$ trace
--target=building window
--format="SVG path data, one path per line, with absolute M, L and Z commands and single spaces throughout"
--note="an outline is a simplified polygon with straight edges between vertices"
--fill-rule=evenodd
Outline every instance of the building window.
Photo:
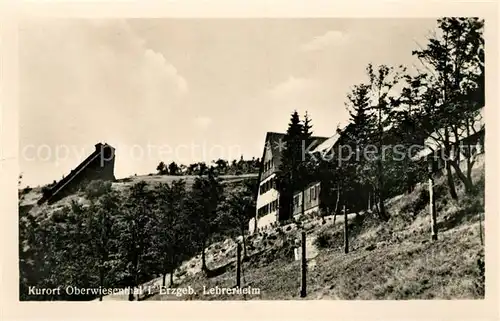
M 260 194 L 263 194 L 272 189 L 275 189 L 276 187 L 276 180 L 274 177 L 265 182 L 260 186 Z

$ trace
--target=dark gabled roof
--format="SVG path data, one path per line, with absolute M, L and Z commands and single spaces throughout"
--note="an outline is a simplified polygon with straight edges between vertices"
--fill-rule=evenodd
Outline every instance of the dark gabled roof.
M 286 134 L 282 133 L 272 132 L 267 132 L 266 135 L 265 142 L 261 159 L 260 169 L 259 170 L 258 181 L 260 182 L 262 174 L 263 165 L 264 165 L 263 161 L 266 151 L 266 150 L 270 150 L 275 168 L 279 167 L 281 162 L 281 158 L 283 150 L 286 145 L 284 141 Z M 313 139 L 315 145 L 311 150 L 328 139 L 327 137 L 312 136 L 312 141 Z
M 284 141 L 286 134 L 282 133 L 272 132 L 267 132 L 266 136 L 265 141 L 264 149 L 262 159 L 268 147 L 271 152 L 273 161 L 277 168 L 281 162 L 281 157 L 284 147 L 286 146 Z M 328 137 L 312 136 L 311 138 L 315 147 L 310 150 L 312 150 L 324 142 L 328 139 Z
M 263 153 L 263 158 L 266 151 L 266 149 L 270 151 L 274 162 L 276 165 L 280 160 L 282 151 L 280 145 L 281 147 L 284 142 L 285 134 L 281 133 L 271 132 L 267 132 L 265 140 L 264 148 Z
M 313 153 L 318 153 L 316 152 L 323 153 L 327 153 L 331 151 L 338 142 L 340 135 L 337 133 L 334 134 L 334 135 L 320 143 L 313 151 Z

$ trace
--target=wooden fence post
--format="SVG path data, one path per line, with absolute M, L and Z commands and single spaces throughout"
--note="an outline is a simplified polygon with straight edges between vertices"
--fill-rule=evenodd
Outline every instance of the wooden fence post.
M 368 206 L 367 211 L 370 211 L 371 209 L 371 190 L 369 190 L 368 193 Z
M 302 245 L 301 243 L 302 250 L 301 271 L 301 288 L 300 297 L 306 297 L 307 292 L 306 289 L 306 279 L 307 271 L 306 250 L 306 235 L 305 231 L 302 231 Z
M 429 195 L 429 208 L 431 220 L 431 240 L 434 241 L 438 239 L 437 217 L 436 208 L 436 202 L 434 193 L 434 189 L 433 168 L 434 158 L 430 157 L 428 161 L 428 173 L 429 177 L 428 181 Z
M 480 211 L 479 216 L 479 228 L 480 240 L 480 244 L 483 245 L 484 245 L 483 233 L 482 222 L 482 214 Z
M 239 288 L 241 285 L 241 243 L 238 242 L 237 245 L 237 258 L 236 277 L 236 286 Z
M 349 252 L 348 235 L 348 219 L 347 214 L 346 207 L 347 206 L 343 205 L 344 223 L 344 250 L 346 254 Z

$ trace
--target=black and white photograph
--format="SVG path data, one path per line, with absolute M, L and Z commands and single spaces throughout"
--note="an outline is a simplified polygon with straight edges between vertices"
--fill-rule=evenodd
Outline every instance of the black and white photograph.
M 485 32 L 489 21 L 477 16 L 443 16 L 434 18 L 387 17 L 377 18 L 326 17 L 322 18 L 113 18 L 43 17 L 24 19 L 18 23 L 18 223 L 18 301 L 93 301 L 95 306 L 105 301 L 394 300 L 485 300 L 486 277 L 485 230 L 485 107 L 485 87 Z

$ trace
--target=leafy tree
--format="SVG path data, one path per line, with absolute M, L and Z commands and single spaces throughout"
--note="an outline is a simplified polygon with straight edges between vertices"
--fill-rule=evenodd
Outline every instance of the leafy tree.
M 471 170 L 475 160 L 474 150 L 468 145 L 465 150 L 467 166 L 467 171 L 465 175 L 459 165 L 461 144 L 460 137 L 461 131 L 464 127 L 468 136 L 473 133 L 480 107 L 484 106 L 484 41 L 483 36 L 484 20 L 476 18 L 444 18 L 438 20 L 438 33 L 431 37 L 426 47 L 412 53 L 420 59 L 425 69 L 420 76 L 424 81 L 411 82 L 408 87 L 408 91 L 416 92 L 422 107 L 420 116 L 425 120 L 425 124 L 422 128 L 428 135 L 432 135 L 437 144 L 443 147 L 449 191 L 453 198 L 458 199 L 452 173 L 453 168 L 469 193 L 473 191 L 473 186 L 471 176 Z
M 170 275 L 170 285 L 173 286 L 173 273 L 183 257 L 182 251 L 188 251 L 191 245 L 189 243 L 190 238 L 188 237 L 191 229 L 186 219 L 184 207 L 187 194 L 186 189 L 186 184 L 184 180 L 175 180 L 170 186 L 166 184 L 160 184 L 156 187 L 155 191 L 157 203 L 157 207 L 155 210 L 155 228 L 153 232 L 155 237 L 154 244 L 161 271 L 163 278 L 162 285 L 166 284 L 165 278 L 168 272 Z
M 159 175 L 164 175 L 165 173 L 168 169 L 166 165 L 162 160 L 158 165 L 156 169 Z
M 179 175 L 179 167 L 175 162 L 171 162 L 168 166 L 168 171 L 170 175 Z
M 197 171 L 198 167 L 198 163 L 192 163 L 194 164 L 190 164 L 187 168 L 187 173 L 188 175 L 192 175 L 196 174 L 198 170 Z
M 116 222 L 121 213 L 119 195 L 115 192 L 110 190 L 101 195 L 97 201 L 93 201 L 87 211 L 91 213 L 90 219 L 90 223 L 88 227 L 90 236 L 92 234 L 91 242 L 89 243 L 97 256 L 97 265 L 99 273 L 99 286 L 104 288 L 109 285 L 112 285 L 116 279 L 115 273 L 121 262 L 111 255 L 118 252 L 119 245 L 117 241 L 118 237 L 115 227 Z M 102 293 L 99 298 L 102 302 Z
M 243 188 L 231 191 L 226 202 L 226 209 L 229 213 L 236 224 L 239 227 L 242 238 L 244 253 L 244 257 L 247 257 L 247 252 L 246 239 L 245 235 L 247 230 L 250 219 L 254 217 L 256 208 L 255 199 L 255 190 L 257 187 L 257 181 L 246 179 L 243 184 Z
M 124 266 L 124 278 L 127 284 L 131 289 L 139 284 L 143 280 L 143 276 L 148 274 L 148 269 L 151 268 L 151 261 L 154 257 L 151 235 L 150 231 L 154 229 L 153 208 L 154 201 L 152 192 L 147 190 L 146 183 L 142 181 L 135 184 L 131 187 L 123 208 L 123 214 L 119 223 L 120 234 L 120 242 L 122 242 L 121 253 Z M 129 300 L 134 300 L 133 293 L 129 294 Z
M 397 105 L 393 88 L 400 82 L 404 69 L 401 65 L 398 69 L 384 65 L 379 65 L 376 71 L 370 63 L 367 68 L 367 72 L 369 77 L 370 92 L 372 100 L 372 105 L 370 108 L 376 121 L 376 129 L 374 133 L 374 144 L 377 148 L 377 152 L 374 163 L 375 163 L 376 180 L 374 185 L 378 202 L 378 212 L 381 219 L 385 221 L 390 217 L 386 212 L 384 203 L 386 196 L 386 181 L 384 166 L 384 162 L 385 158 L 383 153 L 383 149 L 386 144 L 387 136 L 386 132 L 390 131 L 394 124 L 392 123 L 391 112 Z
M 179 167 L 179 175 L 185 175 L 187 173 L 187 169 L 188 169 L 186 165 L 182 164 Z
M 202 263 L 202 270 L 207 272 L 208 268 L 206 264 L 205 251 L 211 236 L 217 230 L 219 225 L 218 214 L 223 197 L 223 187 L 218 179 L 215 175 L 213 170 L 209 170 L 207 176 L 201 176 L 201 174 L 196 178 L 193 184 L 190 198 L 188 200 L 188 204 L 190 219 L 193 225 L 197 227 L 196 233 L 197 232 L 201 247 Z
M 218 173 L 226 173 L 228 166 L 228 161 L 219 158 L 219 159 L 214 162 L 217 167 Z

